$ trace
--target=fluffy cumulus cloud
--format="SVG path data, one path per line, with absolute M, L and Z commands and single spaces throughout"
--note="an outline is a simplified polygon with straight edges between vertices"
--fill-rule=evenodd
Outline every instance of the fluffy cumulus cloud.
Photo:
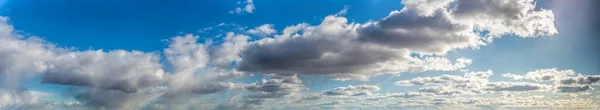
M 410 56 L 411 54 L 436 55 L 443 55 L 452 50 L 470 48 L 477 48 L 491 42 L 492 39 L 508 34 L 514 34 L 521 37 L 534 37 L 558 34 L 554 24 L 554 16 L 552 11 L 542 9 L 534 11 L 535 5 L 532 0 L 479 0 L 472 2 L 461 0 L 454 1 L 444 0 L 413 0 L 403 2 L 406 6 L 402 10 L 391 12 L 389 16 L 377 21 L 362 23 L 349 23 L 346 18 L 338 16 L 328 16 L 317 26 L 302 24 L 287 27 L 281 35 L 277 35 L 273 38 L 262 39 L 251 44 L 242 52 L 243 60 L 240 66 L 240 70 L 270 73 L 330 74 L 334 74 L 342 79 L 353 78 L 365 78 L 369 75 L 385 73 L 414 72 L 421 67 L 427 67 L 431 70 L 457 70 L 455 69 L 444 69 L 434 65 L 422 65 L 414 67 L 415 62 L 419 62 L 427 59 Z

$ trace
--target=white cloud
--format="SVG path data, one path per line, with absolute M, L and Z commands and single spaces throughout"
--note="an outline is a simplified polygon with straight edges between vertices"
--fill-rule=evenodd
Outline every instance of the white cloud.
M 346 5 L 345 5 L 343 9 L 337 12 L 335 15 L 342 16 L 346 14 L 347 14 L 347 13 L 350 8 L 350 6 Z
M 42 105 L 44 104 L 41 100 L 42 97 L 50 96 L 51 94 L 43 92 L 33 91 L 19 91 L 21 92 L 2 89 L 0 89 L 0 109 L 27 109 L 27 108 L 31 109 L 33 108 L 28 106 L 37 105 Z M 43 108 L 35 108 L 38 109 L 48 109 L 50 108 L 46 108 L 42 107 Z
M 524 76 L 520 75 L 518 75 L 510 73 L 507 73 L 502 75 L 503 77 L 510 78 L 514 80 L 521 80 L 525 78 Z
M 302 81 L 294 74 L 325 74 L 337 80 L 348 80 L 352 79 L 367 80 L 370 76 L 387 73 L 435 71 L 454 71 L 466 68 L 473 62 L 469 59 L 461 58 L 450 60 L 443 56 L 450 51 L 487 45 L 486 37 L 494 38 L 508 34 L 514 34 L 520 37 L 532 37 L 556 34 L 553 13 L 547 10 L 533 10 L 534 4 L 532 0 L 494 0 L 466 2 L 466 0 L 407 0 L 402 2 L 406 7 L 400 11 L 395 11 L 382 20 L 364 23 L 353 23 L 340 16 L 347 13 L 348 6 L 333 16 L 327 16 L 321 24 L 314 26 L 303 23 L 285 28 L 280 35 L 276 35 L 253 42 L 248 42 L 249 37 L 242 34 L 228 33 L 223 44 L 214 47 L 197 42 L 200 36 L 188 35 L 175 37 L 169 40 L 169 47 L 164 50 L 165 59 L 172 67 L 172 73 L 163 72 L 159 54 L 136 51 L 112 50 L 107 52 L 100 50 L 79 51 L 63 48 L 57 48 L 41 39 L 14 35 L 12 26 L 6 24 L 6 18 L 0 27 L 0 75 L 9 76 L 19 73 L 31 74 L 42 73 L 44 82 L 65 85 L 88 86 L 74 98 L 93 107 L 113 109 L 131 109 L 136 106 L 164 108 L 181 107 L 185 109 L 203 108 L 230 109 L 280 109 L 303 108 L 367 109 L 426 108 L 432 109 L 459 108 L 465 109 L 480 108 L 596 108 L 597 104 L 585 99 L 562 100 L 540 97 L 520 97 L 494 98 L 505 93 L 546 92 L 551 86 L 539 83 L 517 82 L 491 82 L 487 79 L 493 75 L 493 71 L 466 72 L 464 76 L 446 75 L 430 77 L 420 77 L 396 82 L 402 86 L 423 85 L 418 91 L 383 95 L 372 92 L 382 89 L 374 85 L 364 85 L 340 87 L 325 91 L 321 94 L 308 93 Z M 502 75 L 515 79 L 528 79 L 538 81 L 554 81 L 557 85 L 551 88 L 559 93 L 584 92 L 594 90 L 590 85 L 598 83 L 599 76 L 581 75 L 575 76 L 574 71 L 566 70 L 547 69 L 532 72 L 525 75 L 508 74 Z M 38 97 L 32 99 L 20 92 L 0 92 L 0 107 L 31 104 L 22 100 L 39 102 Z M 250 84 L 232 83 L 229 79 L 248 75 L 240 71 L 275 73 L 258 82 Z M 249 90 L 243 93 L 233 93 L 230 100 L 220 102 L 209 99 L 219 96 L 195 96 L 208 94 L 212 95 L 231 90 Z M 277 33 L 272 24 L 266 24 L 246 32 L 253 34 L 268 36 Z M 230 14 L 253 13 L 255 8 L 252 0 L 247 0 L 244 7 L 238 7 Z M 461 97 L 449 98 L 448 95 L 489 95 L 493 98 Z M 230 70 L 231 63 L 237 65 L 241 71 Z M 10 77 L 6 77 L 6 82 L 15 83 Z M 412 57 L 419 53 L 421 57 Z M 14 84 L 15 88 L 22 85 Z
M 528 79 L 540 82 L 543 81 L 551 81 L 560 79 L 572 76 L 573 75 L 575 75 L 575 72 L 572 70 L 558 70 L 555 68 L 551 68 L 553 69 L 541 69 L 529 72 L 528 71 L 525 75 L 525 78 Z
M 220 45 L 211 49 L 210 52 L 210 59 L 212 64 L 222 68 L 230 68 L 232 63 L 236 63 L 242 60 L 239 54 L 245 47 L 248 43 L 249 36 L 248 36 L 241 34 L 236 34 L 232 32 L 228 32 L 225 37 L 224 41 L 225 42 Z
M 524 75 L 506 74 L 502 76 L 510 78 L 514 80 L 526 79 L 535 81 L 540 82 L 552 82 L 555 86 L 556 92 L 581 92 L 588 91 L 593 89 L 593 87 L 588 85 L 596 85 L 600 83 L 600 75 L 589 75 L 579 74 L 575 73 L 575 71 L 567 69 L 568 70 L 559 70 L 555 68 L 551 68 L 549 69 L 540 69 L 533 71 L 528 72 Z
M 259 36 L 266 36 L 271 35 L 276 33 L 277 31 L 274 29 L 273 28 L 274 25 L 272 24 L 265 24 L 263 25 L 262 25 L 253 29 L 247 31 L 247 33 L 253 34 Z
M 467 73 L 463 76 L 448 75 L 444 75 L 433 77 L 419 77 L 408 80 L 404 80 L 396 82 L 396 85 L 401 86 L 423 85 L 442 84 L 444 85 L 449 84 L 482 84 L 487 83 L 489 75 L 490 77 L 494 73 L 490 70 L 487 71 L 475 72 L 471 72 Z
M 551 86 L 536 83 L 520 82 L 506 82 L 502 81 L 498 82 L 491 82 L 487 79 L 494 73 L 490 70 L 486 71 L 472 72 L 467 72 L 464 76 L 446 75 L 437 76 L 433 77 L 419 77 L 407 80 L 404 80 L 396 82 L 396 85 L 401 86 L 412 86 L 416 85 L 425 86 L 419 90 L 419 92 L 432 93 L 438 95 L 452 95 L 475 94 L 486 94 L 498 92 L 522 92 L 547 91 L 551 89 Z
M 231 11 L 228 12 L 231 14 L 239 14 L 250 13 L 254 13 L 255 8 L 253 0 L 247 0 L 242 3 L 246 5 L 242 8 L 243 7 L 238 7 Z M 243 2 L 239 2 L 238 0 L 238 4 L 240 4 Z
M 197 44 L 197 40 L 199 36 L 195 36 L 190 34 L 183 36 L 179 36 L 173 37 L 170 41 L 171 43 L 168 48 L 165 49 L 164 52 L 168 60 L 175 69 L 176 72 L 188 71 L 192 71 L 200 68 L 204 68 L 209 61 L 209 56 L 207 53 L 206 46 L 202 44 Z
M 54 45 L 36 37 L 29 37 L 13 34 L 12 26 L 8 25 L 5 19 L 1 27 L 5 27 L 8 34 L 0 37 L 0 60 L 1 58 L 0 69 L 1 73 L 6 79 L 4 85 L 10 89 L 20 89 L 20 79 L 32 76 L 38 76 L 33 74 L 41 73 L 41 77 L 42 83 L 47 83 L 80 86 L 86 86 L 96 88 L 119 90 L 126 92 L 133 92 L 142 87 L 146 87 L 158 84 L 166 77 L 161 64 L 158 62 L 159 58 L 157 54 L 153 53 L 147 53 L 136 51 L 131 51 L 117 50 L 106 52 L 99 50 L 76 51 L 72 49 L 60 48 L 55 47 Z

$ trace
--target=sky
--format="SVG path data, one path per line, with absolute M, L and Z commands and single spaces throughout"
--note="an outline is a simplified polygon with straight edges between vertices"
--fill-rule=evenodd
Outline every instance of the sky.
M 0 109 L 139 109 L 148 110 L 181 109 L 234 110 L 261 109 L 275 110 L 340 109 L 534 109 L 599 109 L 600 70 L 599 43 L 600 15 L 595 10 L 596 0 L 170 0 L 0 0 Z

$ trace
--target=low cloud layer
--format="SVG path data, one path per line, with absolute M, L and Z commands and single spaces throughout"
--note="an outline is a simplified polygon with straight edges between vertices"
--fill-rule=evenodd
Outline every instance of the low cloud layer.
M 531 80 L 538 82 L 552 82 L 556 87 L 555 93 L 556 92 L 572 93 L 577 92 L 584 92 L 593 90 L 592 85 L 596 85 L 600 84 L 600 76 L 596 75 L 587 75 L 576 72 L 572 70 L 559 70 L 555 68 L 551 68 L 547 69 L 540 69 L 533 71 L 528 72 L 523 75 L 508 73 L 501 76 L 505 77 L 510 78 L 514 80 L 520 80 L 524 79 Z

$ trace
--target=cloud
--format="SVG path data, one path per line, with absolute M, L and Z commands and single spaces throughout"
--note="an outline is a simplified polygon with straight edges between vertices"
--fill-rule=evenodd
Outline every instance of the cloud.
M 18 34 L 13 34 L 12 26 L 8 25 L 5 17 L 1 27 L 8 33 L 0 37 L 0 61 L 1 59 L 0 68 L 1 73 L 6 79 L 4 84 L 7 88 L 14 89 L 21 89 L 19 80 L 25 78 L 41 74 L 42 83 L 46 83 L 79 86 L 86 86 L 94 88 L 117 90 L 125 92 L 135 92 L 140 88 L 160 84 L 166 77 L 165 73 L 162 69 L 162 65 L 158 62 L 160 58 L 156 53 L 146 53 L 138 51 L 133 51 L 115 50 L 107 52 L 100 50 L 91 50 L 79 51 L 67 48 L 60 48 L 39 38 L 35 37 L 22 36 Z
M 517 94 L 529 92 L 545 92 L 552 87 L 558 93 L 574 93 L 594 90 L 590 85 L 597 84 L 599 77 L 595 75 L 576 75 L 573 71 L 550 69 L 535 71 L 524 75 L 508 74 L 502 75 L 515 79 L 527 79 L 541 82 L 554 81 L 555 87 L 539 83 L 519 82 L 492 82 L 488 80 L 493 74 L 492 70 L 485 71 L 467 72 L 463 75 L 445 75 L 430 77 L 421 77 L 395 82 L 401 86 L 423 86 L 417 91 L 400 93 L 378 94 L 380 87 L 373 85 L 364 85 L 340 87 L 318 93 L 310 93 L 296 74 L 325 74 L 336 80 L 368 80 L 370 76 L 389 73 L 435 71 L 454 71 L 464 69 L 472 63 L 471 59 L 462 58 L 448 59 L 444 55 L 451 51 L 486 46 L 492 39 L 505 35 L 513 34 L 519 37 L 531 37 L 552 35 L 557 33 L 553 23 L 555 19 L 551 10 L 534 10 L 535 4 L 532 0 L 479 0 L 475 1 L 457 0 L 404 0 L 405 9 L 394 11 L 388 16 L 380 20 L 363 23 L 354 23 L 341 16 L 347 12 L 347 7 L 335 15 L 325 17 L 321 24 L 314 26 L 304 23 L 287 27 L 279 33 L 273 29 L 273 25 L 267 24 L 248 31 L 247 33 L 268 36 L 257 41 L 248 41 L 250 36 L 228 32 L 222 44 L 217 45 L 197 43 L 199 37 L 191 34 L 174 37 L 167 41 L 170 45 L 163 52 L 166 59 L 162 60 L 160 52 L 148 52 L 117 50 L 88 50 L 80 51 L 68 48 L 60 48 L 39 38 L 14 35 L 12 27 L 5 22 L 0 22 L 0 71 L 5 82 L 12 91 L 21 86 L 11 79 L 27 75 L 42 75 L 42 82 L 65 85 L 87 86 L 73 98 L 97 109 L 136 109 L 132 107 L 156 108 L 207 109 L 316 109 L 323 108 L 346 109 L 387 109 L 410 108 L 438 109 L 519 108 L 597 108 L 593 100 L 581 99 L 564 100 L 558 99 L 544 99 L 544 95 L 532 97 L 503 97 L 505 93 Z M 30 95 L 35 93 L 8 91 L 0 92 L 0 108 L 8 106 L 20 106 L 40 103 L 39 99 L 46 95 Z M 249 84 L 235 83 L 230 79 L 250 75 L 243 72 L 276 73 L 264 77 L 261 81 Z M 252 0 L 247 0 L 243 9 L 239 7 L 230 13 L 253 13 L 254 5 Z M 217 94 L 236 89 L 243 92 L 223 95 Z M 231 98 L 225 101 L 219 101 L 215 98 Z M 459 95 L 472 96 L 472 97 L 452 97 Z
M 482 31 L 486 29 L 489 33 L 486 35 L 497 37 L 511 33 L 521 37 L 528 37 L 547 36 L 557 34 L 558 32 L 554 24 L 554 15 L 552 11 L 544 9 L 534 10 L 536 6 L 533 0 L 473 0 L 475 1 L 467 0 L 459 0 L 449 7 L 456 19 L 459 19 L 463 22 L 471 23 L 478 29 Z
M 215 47 L 210 49 L 210 60 L 211 64 L 215 65 L 222 68 L 231 68 L 231 64 L 234 63 L 240 62 L 242 60 L 239 54 L 245 47 L 248 43 L 249 36 L 241 34 L 236 34 L 232 32 L 228 32 L 225 38 L 223 43 Z
M 533 71 L 528 72 L 524 75 L 506 74 L 502 76 L 510 78 L 514 80 L 526 79 L 535 81 L 540 82 L 553 82 L 554 85 L 556 85 L 555 90 L 557 92 L 579 92 L 591 90 L 594 88 L 589 85 L 597 85 L 600 81 L 600 76 L 596 75 L 591 75 L 579 74 L 572 70 L 566 69 L 568 70 L 559 70 L 555 68 L 548 69 L 540 69 Z
M 589 75 L 591 76 L 585 75 L 578 75 L 580 76 L 565 78 L 563 78 L 557 81 L 558 84 L 565 85 L 575 85 L 573 84 L 585 85 L 598 84 L 600 81 L 600 75 Z
M 242 8 L 243 7 L 238 7 L 235 9 L 231 11 L 228 12 L 231 14 L 237 14 L 250 13 L 254 13 L 255 8 L 253 0 L 245 0 L 243 3 L 244 4 L 246 5 Z M 237 4 L 241 4 L 242 2 L 240 1 L 239 0 Z
M 48 61 L 50 67 L 43 73 L 41 78 L 43 83 L 80 86 L 87 86 L 95 88 L 111 89 L 126 92 L 137 92 L 137 89 L 144 87 L 154 86 L 162 83 L 167 77 L 165 73 L 162 69 L 162 65 L 158 62 L 159 58 L 158 55 L 150 53 L 145 53 L 137 51 L 128 52 L 123 50 L 118 50 L 106 52 L 99 50 L 97 51 L 71 52 L 72 53 L 61 54 L 52 60 Z
M 127 93 L 119 91 L 106 90 L 100 89 L 88 89 L 76 94 L 73 98 L 86 104 L 90 109 L 132 109 L 135 107 L 142 107 L 152 103 L 152 101 L 159 99 L 164 93 L 168 88 L 158 86 L 160 87 L 154 87 L 144 88 L 135 93 Z
M 285 76 L 278 75 L 274 75 L 276 76 L 272 76 L 269 80 L 264 79 L 260 82 L 258 82 L 251 84 L 246 85 L 245 89 L 252 91 L 260 92 L 273 93 L 280 93 L 284 95 L 290 94 L 290 93 L 302 91 L 307 89 L 302 85 L 302 81 L 295 75 Z M 276 94 L 271 94 L 274 95 L 278 95 Z
M 557 70 L 556 68 L 552 68 L 550 69 L 540 69 L 526 73 L 524 77 L 527 79 L 536 81 L 540 82 L 545 81 L 552 81 L 564 78 L 570 77 L 576 74 L 573 70 Z
M 522 37 L 532 37 L 558 34 L 554 25 L 554 16 L 552 12 L 547 10 L 533 10 L 535 5 L 532 0 L 512 1 L 493 0 L 493 2 L 477 1 L 472 3 L 459 0 L 452 2 L 441 0 L 432 0 L 427 2 L 415 1 L 403 1 L 408 6 L 399 11 L 392 11 L 389 16 L 377 21 L 362 23 L 349 23 L 346 18 L 338 16 L 328 16 L 317 26 L 302 24 L 287 27 L 281 35 L 276 35 L 272 38 L 266 38 L 250 43 L 242 53 L 242 61 L 239 69 L 245 71 L 284 74 L 296 73 L 305 74 L 328 74 L 343 79 L 358 78 L 364 80 L 367 76 L 385 73 L 417 72 L 418 68 L 407 66 L 424 59 L 416 57 L 411 57 L 411 54 L 432 55 L 443 55 L 450 51 L 469 48 L 476 48 L 486 45 L 493 38 L 508 34 L 515 34 Z M 434 69 L 423 69 L 423 71 L 432 70 L 438 70 L 449 71 L 458 69 L 446 69 L 433 65 L 426 65 Z M 478 5 L 488 5 L 495 8 L 478 7 Z M 469 11 L 472 7 L 475 11 Z
M 503 77 L 510 78 L 514 80 L 521 80 L 525 78 L 524 76 L 520 75 L 518 75 L 510 73 L 507 73 L 502 75 Z
M 208 94 L 220 92 L 228 90 L 235 88 L 236 84 L 229 82 L 215 82 L 217 83 L 212 83 L 204 84 L 196 86 L 193 88 L 191 90 L 192 93 L 204 94 Z
M 545 91 L 550 90 L 551 86 L 536 83 L 520 82 L 506 82 L 502 81 L 498 82 L 491 82 L 487 79 L 494 74 L 490 69 L 486 71 L 470 72 L 466 72 L 464 76 L 446 75 L 437 76 L 433 77 L 419 77 L 407 80 L 403 80 L 396 82 L 396 85 L 401 86 L 413 86 L 415 85 L 426 86 L 419 89 L 419 92 L 424 93 L 432 93 L 438 95 L 452 95 L 475 94 L 487 94 L 497 92 L 520 92 L 541 91 Z
M 219 93 L 231 90 L 243 90 L 243 84 L 232 83 L 230 79 L 249 75 L 242 72 L 230 69 L 230 64 L 238 60 L 236 52 L 247 43 L 248 36 L 244 35 L 236 35 L 232 32 L 229 32 L 226 37 L 223 44 L 212 48 L 208 45 L 196 42 L 200 37 L 189 34 L 184 36 L 177 36 L 169 40 L 169 47 L 164 49 L 164 52 L 168 61 L 174 69 L 166 83 L 168 85 L 168 89 L 161 96 L 161 103 L 170 108 L 181 108 L 194 107 L 193 102 L 198 95 L 202 95 Z
M 365 95 L 369 95 L 373 94 L 370 92 L 375 91 L 379 91 L 380 89 L 380 88 L 374 85 L 362 85 L 354 86 L 350 85 L 347 87 L 338 87 L 331 90 L 325 91 L 323 93 L 324 95 L 335 96 L 356 96 Z
M 487 80 L 489 76 L 493 75 L 493 72 L 490 70 L 486 71 L 476 72 L 471 72 L 467 73 L 463 76 L 448 75 L 444 75 L 433 77 L 419 77 L 408 80 L 404 80 L 396 82 L 396 85 L 401 86 L 423 85 L 442 84 L 462 84 L 475 83 L 479 83 L 479 84 L 488 82 L 488 80 Z
M 253 29 L 247 31 L 247 33 L 248 33 L 259 36 L 266 36 L 271 35 L 276 33 L 277 31 L 274 29 L 273 28 L 274 25 L 272 24 L 265 24 L 263 25 L 262 25 Z
M 436 95 L 454 95 L 467 94 L 471 94 L 467 91 L 466 91 L 450 87 L 440 86 L 427 86 L 429 87 L 424 87 L 419 89 L 419 92 L 426 93 L 432 93 Z
M 335 15 L 342 16 L 346 14 L 347 14 L 347 13 L 350 8 L 350 6 L 349 5 L 345 5 L 343 9 L 337 12 Z
M 569 93 L 579 92 L 590 91 L 594 89 L 588 85 L 583 85 L 585 86 L 560 86 L 556 87 L 556 91 L 554 92 Z
M 178 36 L 171 38 L 170 43 L 168 48 L 164 49 L 164 54 L 166 55 L 167 59 L 171 64 L 174 68 L 174 72 L 191 71 L 201 68 L 204 68 L 209 61 L 209 56 L 207 53 L 206 46 L 202 44 L 198 44 L 196 40 L 197 40 L 199 36 L 195 36 L 191 34 L 188 34 L 184 36 Z
M 40 99 L 43 97 L 49 96 L 52 94 L 48 93 L 35 91 L 14 91 L 2 89 L 0 89 L 0 109 L 50 109 L 47 107 L 39 107 L 39 105 L 44 105 L 44 102 Z
M 485 87 L 482 89 L 489 91 L 539 91 L 549 89 L 549 86 L 541 84 L 532 83 L 520 82 L 489 82 L 491 83 L 487 83 Z
M 263 79 L 259 82 L 254 83 L 245 85 L 245 89 L 251 92 L 250 94 L 246 95 L 240 99 L 233 98 L 229 103 L 222 103 L 214 109 L 267 109 L 265 108 L 261 108 L 265 105 L 277 105 L 274 103 L 288 103 L 292 99 L 297 98 L 302 99 L 306 99 L 302 93 L 308 89 L 303 85 L 301 80 L 295 75 L 274 75 L 267 79 Z

